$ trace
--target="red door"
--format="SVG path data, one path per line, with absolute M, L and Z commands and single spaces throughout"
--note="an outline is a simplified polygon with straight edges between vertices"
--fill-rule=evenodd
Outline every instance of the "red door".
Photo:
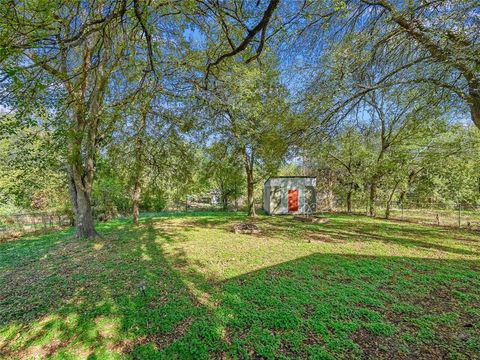
M 294 212 L 298 211 L 298 190 L 296 189 L 292 190 L 288 190 L 288 212 Z

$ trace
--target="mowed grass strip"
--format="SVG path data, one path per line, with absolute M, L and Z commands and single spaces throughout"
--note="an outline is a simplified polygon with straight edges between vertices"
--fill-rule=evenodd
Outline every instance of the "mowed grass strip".
M 113 221 L 99 226 L 104 238 L 93 241 L 74 239 L 70 230 L 23 238 L 0 244 L 0 358 L 113 358 L 189 358 L 193 359 L 304 358 L 332 359 L 337 358 L 441 358 L 468 359 L 480 357 L 480 233 L 342 215 L 328 215 L 330 222 L 323 224 L 309 224 L 296 221 L 291 217 L 259 217 L 253 220 L 262 231 L 257 235 L 234 234 L 231 229 L 234 224 L 248 220 L 243 213 L 150 214 L 137 229 L 125 221 Z

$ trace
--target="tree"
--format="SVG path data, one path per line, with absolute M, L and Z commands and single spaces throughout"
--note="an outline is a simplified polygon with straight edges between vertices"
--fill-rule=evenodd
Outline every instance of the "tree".
M 414 5 L 399 7 L 387 0 L 380 0 L 372 2 L 368 0 L 361 0 L 365 4 L 372 7 L 377 7 L 384 11 L 380 17 L 389 16 L 389 21 L 394 22 L 400 30 L 407 35 L 410 42 L 420 46 L 424 50 L 410 57 L 409 61 L 422 62 L 425 67 L 428 61 L 438 64 L 450 71 L 461 76 L 463 81 L 457 81 L 445 82 L 440 79 L 422 76 L 414 81 L 431 83 L 435 86 L 449 90 L 460 97 L 469 106 L 472 120 L 480 130 L 480 59 L 478 55 L 480 50 L 480 45 L 477 34 L 480 29 L 478 25 L 470 25 L 479 9 L 478 1 L 466 1 L 453 4 L 449 1 L 440 1 L 433 6 L 427 2 L 419 1 Z
M 61 160 L 62 156 L 55 138 L 42 124 L 49 115 L 40 109 L 34 118 L 19 123 L 14 114 L 0 113 L 0 160 L 0 212 L 21 212 L 25 209 L 32 210 L 64 210 L 68 204 L 68 195 L 65 189 L 67 185 L 63 173 Z
M 401 194 L 404 201 L 418 200 L 427 203 L 457 204 L 459 202 L 470 204 L 477 204 L 480 200 L 480 190 L 478 153 L 480 153 L 480 135 L 473 126 L 469 127 L 455 124 L 449 127 L 431 142 L 417 162 L 415 172 L 411 172 L 407 186 Z
M 370 93 L 365 97 L 364 104 L 373 124 L 370 134 L 376 139 L 373 150 L 374 157 L 369 167 L 370 176 L 369 181 L 369 214 L 374 217 L 376 213 L 375 205 L 379 183 L 386 177 L 391 179 L 402 168 L 402 164 L 411 162 L 415 152 L 411 150 L 412 145 L 417 148 L 429 138 L 434 135 L 432 124 L 441 115 L 440 106 L 437 99 L 437 106 L 432 106 L 436 101 L 431 99 L 425 91 L 420 97 L 418 91 L 403 92 L 390 89 Z M 387 214 L 392 197 L 400 180 L 394 182 L 393 190 L 388 197 L 387 204 Z
M 332 114 L 355 102 L 369 92 L 398 85 L 405 89 L 420 87 L 428 84 L 440 94 L 448 93 L 459 107 L 467 106 L 473 123 L 480 129 L 480 62 L 479 58 L 480 44 L 478 37 L 479 27 L 476 19 L 479 9 L 477 0 L 470 0 L 453 2 L 445 0 L 432 2 L 421 0 L 406 2 L 398 2 L 386 0 L 362 0 L 355 2 L 336 2 L 330 6 L 325 7 L 323 3 L 317 3 L 309 7 L 306 18 L 306 25 L 300 26 L 300 33 L 303 38 L 302 44 L 307 44 L 313 50 L 313 54 L 322 58 L 327 52 L 324 46 L 319 46 L 319 42 L 324 43 L 326 39 L 335 39 L 330 43 L 335 47 L 338 43 L 346 42 L 350 44 L 352 56 L 346 61 L 352 70 L 359 71 L 364 67 L 376 65 L 377 70 L 375 78 L 358 79 L 331 110 Z M 324 76 L 323 67 L 318 67 L 319 78 Z
M 228 210 L 229 200 L 234 199 L 235 203 L 242 192 L 244 181 L 244 174 L 242 168 L 242 163 L 236 153 L 234 148 L 230 147 L 225 143 L 220 141 L 211 145 L 205 152 L 206 161 L 204 162 L 203 175 L 204 181 L 208 183 L 210 188 L 212 186 L 220 191 L 221 202 L 223 210 Z
M 334 183 L 330 184 L 327 198 L 328 202 L 327 207 L 333 208 L 333 201 L 332 197 L 336 194 L 345 199 L 345 203 L 347 208 L 347 212 L 352 212 L 354 194 L 360 189 L 363 182 L 369 157 L 368 139 L 365 137 L 363 132 L 352 125 L 347 125 L 339 131 L 339 133 L 326 141 L 320 146 L 316 143 L 310 144 L 303 150 L 307 155 L 308 162 L 308 167 L 318 170 L 328 169 L 328 173 L 332 174 L 331 179 L 337 179 Z M 324 184 L 320 181 L 321 186 Z
M 42 79 L 47 78 L 59 97 L 57 103 L 59 121 L 65 121 L 63 127 L 68 146 L 68 168 L 71 199 L 75 213 L 77 232 L 77 237 L 96 237 L 92 212 L 91 198 L 98 148 L 116 116 L 110 113 L 107 103 L 117 99 L 112 83 L 125 60 L 125 52 L 137 32 L 121 32 L 117 31 L 127 10 L 124 1 L 108 5 L 103 2 L 88 4 L 82 2 L 37 4 L 29 3 L 18 7 L 14 5 L 3 8 L 4 16 L 12 21 L 2 23 L 1 30 L 2 47 L 5 48 L 2 64 L 2 72 L 12 80 L 7 85 L 19 96 L 22 88 L 39 85 L 34 76 Z M 15 39 L 10 44 L 6 43 L 7 39 Z
M 208 128 L 223 139 L 224 143 L 233 148 L 242 161 L 245 173 L 247 193 L 247 204 L 249 216 L 255 216 L 254 188 L 259 179 L 255 173 L 256 168 L 264 174 L 273 173 L 281 163 L 288 147 L 284 137 L 288 131 L 289 107 L 285 100 L 287 91 L 279 84 L 277 72 L 253 65 L 245 66 L 241 64 L 231 63 L 230 71 L 222 74 L 222 82 L 214 89 L 209 91 L 204 95 L 214 119 Z
M 92 192 L 99 150 L 109 141 L 126 105 L 135 98 L 149 76 L 157 74 L 154 57 L 160 53 L 155 50 L 151 26 L 155 24 L 163 31 L 161 20 L 169 31 L 167 18 L 181 12 L 174 3 L 156 4 L 155 11 L 147 4 L 136 0 L 132 2 L 103 0 L 96 2 L 75 1 L 67 3 L 59 1 L 49 2 L 30 2 L 18 4 L 11 2 L 1 8 L 0 18 L 1 76 L 3 89 L 9 99 L 9 106 L 25 113 L 32 110 L 32 105 L 23 100 L 26 91 L 37 97 L 43 96 L 55 110 L 57 117 L 54 125 L 58 134 L 64 137 L 68 152 L 67 159 L 71 199 L 76 217 L 77 236 L 92 237 L 96 236 L 92 211 Z M 139 77 L 132 74 L 138 74 L 141 67 L 143 75 Z

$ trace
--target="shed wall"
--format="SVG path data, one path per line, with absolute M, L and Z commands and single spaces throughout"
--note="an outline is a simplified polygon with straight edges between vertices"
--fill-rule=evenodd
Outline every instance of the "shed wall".
M 316 178 L 271 178 L 265 183 L 264 196 L 264 208 L 267 213 L 272 214 L 288 214 L 288 190 L 293 189 L 297 189 L 298 193 L 299 211 L 295 213 L 302 213 L 315 210 L 316 196 L 315 192 Z
M 270 186 L 265 186 L 264 189 L 263 207 L 266 212 L 269 213 L 270 213 Z

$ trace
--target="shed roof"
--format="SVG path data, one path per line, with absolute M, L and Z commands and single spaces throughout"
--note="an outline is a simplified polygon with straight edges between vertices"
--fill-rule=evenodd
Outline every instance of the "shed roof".
M 264 183 L 264 184 L 270 180 L 272 179 L 276 179 L 283 178 L 281 179 L 298 178 L 315 178 L 316 180 L 316 176 L 271 176 L 273 177 L 269 177 Z

